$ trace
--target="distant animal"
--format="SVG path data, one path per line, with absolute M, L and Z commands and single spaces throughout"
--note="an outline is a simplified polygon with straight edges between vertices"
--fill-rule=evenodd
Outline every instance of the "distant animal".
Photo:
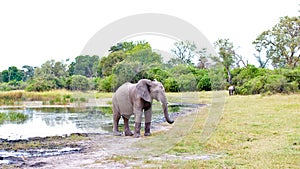
M 230 96 L 234 95 L 235 91 L 235 86 L 231 85 L 231 87 L 230 85 L 228 89 L 229 93 L 229 97 Z
M 113 106 L 113 131 L 114 135 L 120 136 L 121 134 L 118 129 L 119 121 L 122 116 L 124 123 L 124 128 L 125 136 L 130 136 L 134 135 L 135 138 L 140 137 L 140 132 L 143 112 L 145 117 L 145 131 L 144 136 L 149 136 L 151 135 L 150 131 L 152 114 L 152 103 L 153 99 L 157 100 L 157 101 L 161 102 L 165 119 L 170 125 L 174 122 L 169 116 L 168 111 L 167 100 L 164 87 L 161 83 L 156 80 L 152 81 L 148 79 L 142 79 L 137 82 L 139 83 L 133 84 L 128 82 L 120 86 L 115 93 L 112 100 Z M 134 114 L 135 121 L 135 125 L 134 134 L 130 131 L 129 124 L 129 118 Z

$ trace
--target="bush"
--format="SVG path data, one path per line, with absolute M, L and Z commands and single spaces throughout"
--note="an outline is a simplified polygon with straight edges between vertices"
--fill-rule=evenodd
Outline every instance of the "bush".
M 197 77 L 199 78 L 198 82 L 197 87 L 198 90 L 203 91 L 203 90 L 206 91 L 210 91 L 211 89 L 211 82 L 209 77 L 208 74 L 203 76 Z
M 32 80 L 26 88 L 25 90 L 31 92 L 31 91 L 35 91 L 39 92 L 48 91 L 54 89 L 56 89 L 56 85 L 55 81 L 51 80 L 41 79 L 40 78 L 38 79 Z
M 249 80 L 249 81 L 245 83 L 241 86 L 236 86 L 236 92 L 239 94 L 245 95 L 252 94 L 262 94 L 269 93 L 267 94 L 282 93 L 293 93 L 299 91 L 298 87 L 298 83 L 294 81 L 292 82 L 288 82 L 284 75 L 276 74 L 270 74 L 272 75 L 260 76 L 256 77 Z
M 166 91 L 169 92 L 177 92 L 179 91 L 179 87 L 178 83 L 174 77 L 170 77 L 166 79 L 165 78 L 164 84 L 163 84 L 165 88 Z
M 197 87 L 197 83 L 196 79 L 194 75 L 190 73 L 191 74 L 184 74 L 180 76 L 179 77 L 177 82 L 179 85 L 180 92 L 181 91 L 196 91 Z
M 88 78 L 84 76 L 80 75 L 74 75 L 72 76 L 71 77 L 70 84 L 69 88 L 72 90 L 83 90 L 83 91 L 91 89 L 90 88 L 90 84 Z
M 104 78 L 99 81 L 98 90 L 100 91 L 107 92 L 111 92 L 115 90 L 117 86 L 116 77 L 115 75 L 111 75 L 109 76 Z

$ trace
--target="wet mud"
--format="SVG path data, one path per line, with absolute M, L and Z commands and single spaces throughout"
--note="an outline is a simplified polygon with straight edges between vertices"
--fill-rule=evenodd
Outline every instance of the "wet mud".
M 134 144 L 142 139 L 146 139 L 146 137 L 136 139 L 132 137 L 128 137 L 122 136 L 118 137 L 114 136 L 109 132 L 104 133 L 74 133 L 69 135 L 45 137 L 36 137 L 20 140 L 0 139 L 0 168 L 4 167 L 7 168 L 130 168 L 133 166 L 143 165 L 143 159 L 127 159 L 125 163 L 114 159 L 121 155 L 126 156 L 135 153 L 138 151 L 132 148 Z M 198 108 L 203 107 L 208 105 L 201 104 L 197 105 L 193 104 L 184 104 L 177 103 L 170 105 L 176 111 L 170 114 L 171 118 L 175 119 L 182 116 L 195 112 Z M 164 130 L 168 130 L 169 126 L 165 124 L 165 119 L 162 117 L 156 119 L 153 123 L 152 132 L 158 132 Z M 198 159 L 209 159 L 211 156 L 202 156 L 194 158 Z M 177 107 L 186 107 L 186 109 L 177 109 Z M 161 157 L 154 157 L 157 158 L 167 158 L 163 156 Z

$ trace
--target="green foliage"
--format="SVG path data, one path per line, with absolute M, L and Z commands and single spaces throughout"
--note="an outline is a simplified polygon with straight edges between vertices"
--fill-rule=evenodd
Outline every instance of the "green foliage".
M 70 84 L 69 88 L 72 90 L 81 90 L 85 91 L 90 89 L 90 86 L 88 78 L 84 76 L 80 75 L 74 75 L 70 77 Z
M 253 65 L 247 65 L 247 67 L 241 68 L 236 68 L 232 70 L 232 84 L 238 86 L 242 85 L 251 79 L 256 77 L 259 76 L 264 76 L 272 72 L 271 71 L 271 70 L 260 68 L 258 68 Z
M 4 123 L 5 121 L 18 122 L 23 122 L 28 119 L 28 115 L 26 115 L 22 113 L 15 112 L 3 113 L 0 112 L 0 124 Z
M 108 76 L 102 79 L 97 83 L 99 83 L 98 86 L 98 90 L 104 92 L 110 92 L 115 90 L 116 88 L 117 83 L 116 78 L 116 76 L 115 75 L 111 75 L 109 76 Z
M 176 92 L 180 91 L 179 85 L 176 79 L 177 78 L 171 77 L 169 77 L 163 81 L 165 82 L 163 83 L 166 91 L 169 92 Z
M 117 45 L 112 46 L 109 51 L 109 52 L 113 53 L 114 52 L 122 51 L 124 52 L 129 51 L 133 49 L 135 45 L 133 42 L 124 42 L 120 43 L 117 43 Z
M 21 68 L 26 69 L 28 70 L 24 71 L 24 81 L 26 81 L 32 79 L 34 75 L 34 68 L 33 67 L 28 65 L 21 66 L 23 67 Z
M 267 74 L 263 76 L 258 76 L 251 79 L 240 86 L 236 86 L 236 92 L 239 94 L 247 95 L 252 94 L 266 94 L 285 93 L 294 93 L 299 91 L 298 85 L 295 81 L 291 82 L 288 82 L 288 81 L 284 75 L 280 74 L 276 74 L 272 73 L 274 74 Z
M 13 80 L 14 81 L 10 81 L 7 83 L 0 83 L 0 91 L 4 91 L 17 90 L 22 90 L 26 88 L 27 84 L 26 82 Z
M 195 56 L 197 53 L 196 48 L 197 50 L 197 48 L 194 42 L 186 41 L 179 41 L 181 42 L 176 42 L 174 43 L 174 47 L 171 51 L 183 64 L 192 64 L 192 61 Z
M 28 86 L 27 86 L 25 90 L 28 91 L 35 91 L 40 92 L 49 91 L 53 89 L 56 89 L 57 87 L 56 83 L 56 79 L 54 79 L 56 78 L 52 79 L 37 78 L 35 79 L 30 81 Z
M 163 64 L 162 63 L 162 57 L 156 53 L 151 51 L 153 50 L 151 49 L 145 49 L 134 52 L 130 51 L 131 55 L 126 57 L 123 61 L 115 65 L 114 69 L 113 67 L 113 72 L 116 76 L 117 80 L 117 86 L 119 86 L 125 82 L 136 82 L 140 79 L 148 77 L 147 76 L 147 71 L 154 67 L 158 67 Z
M 167 71 L 163 69 L 158 67 L 153 67 L 155 68 L 149 68 L 151 69 L 147 70 L 144 76 L 145 78 L 153 80 L 156 79 L 156 80 L 162 82 L 163 84 L 165 80 L 170 76 L 168 72 Z
M 299 40 L 300 20 L 300 16 L 295 17 L 291 17 L 285 16 L 286 17 L 281 17 L 279 23 L 275 25 L 272 29 L 262 32 L 256 39 L 253 43 L 257 52 L 261 55 L 262 54 L 266 56 L 266 58 L 271 60 L 272 64 L 275 68 L 286 67 L 294 68 L 299 66 Z
M 93 55 L 95 56 L 84 55 L 86 56 L 80 55 L 75 58 L 75 63 L 73 64 L 73 68 L 72 68 L 74 72 L 72 73 L 75 75 L 80 75 L 88 77 L 96 77 L 98 76 L 97 71 L 99 68 L 99 56 Z
M 18 81 L 22 81 L 24 77 L 24 73 L 16 67 L 14 66 L 12 66 L 7 69 L 9 70 L 3 70 L 1 74 L 1 81 L 3 82 Z
M 210 91 L 211 89 L 211 83 L 210 78 L 208 74 L 204 74 L 206 75 L 200 76 L 199 75 L 198 80 L 197 89 L 201 91 Z
M 101 77 L 106 76 L 110 76 L 112 73 L 112 68 L 118 63 L 122 61 L 126 58 L 126 55 L 124 51 L 116 51 L 111 53 L 106 57 L 102 57 L 100 61 L 99 68 L 101 73 L 100 74 Z
M 211 90 L 224 90 L 227 84 L 225 76 L 224 70 L 221 64 L 220 66 L 220 63 L 215 63 L 217 64 L 213 66 L 213 67 L 209 69 L 208 75 L 210 79 L 211 86 Z
M 196 91 L 197 87 L 197 83 L 196 79 L 194 75 L 190 73 L 191 74 L 184 74 L 179 76 L 177 82 L 179 86 L 180 91 Z

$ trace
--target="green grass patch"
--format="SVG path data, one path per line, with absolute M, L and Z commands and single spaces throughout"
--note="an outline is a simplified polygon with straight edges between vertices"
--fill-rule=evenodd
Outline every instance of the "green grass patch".
M 204 154 L 221 155 L 221 157 L 208 160 L 182 160 L 179 158 L 167 161 L 147 160 L 145 163 L 161 164 L 162 168 L 299 168 L 300 164 L 300 94 L 286 95 L 278 95 L 267 96 L 256 95 L 248 96 L 226 96 L 223 112 L 218 123 L 215 126 L 206 140 L 202 140 L 205 127 L 213 113 L 219 109 L 211 107 L 202 108 L 199 115 L 192 115 L 176 119 L 174 126 L 169 131 L 165 132 L 154 133 L 153 137 L 140 141 L 149 144 L 143 144 L 145 149 L 150 145 L 157 148 L 151 148 L 162 154 L 172 154 L 178 156 L 203 155 Z M 203 97 L 208 102 L 209 94 L 204 94 Z M 217 98 L 210 101 L 218 104 Z M 177 95 L 171 94 L 175 99 Z M 191 121 L 195 124 L 190 125 Z M 173 138 L 177 138 L 175 142 Z
M 14 122 L 23 122 L 27 120 L 28 119 L 28 115 L 26 115 L 22 113 L 17 112 L 1 113 L 0 111 L 0 124 L 1 124 L 7 121 Z
M 112 114 L 113 113 L 112 108 L 113 107 L 101 107 L 99 108 L 102 113 L 107 114 Z

